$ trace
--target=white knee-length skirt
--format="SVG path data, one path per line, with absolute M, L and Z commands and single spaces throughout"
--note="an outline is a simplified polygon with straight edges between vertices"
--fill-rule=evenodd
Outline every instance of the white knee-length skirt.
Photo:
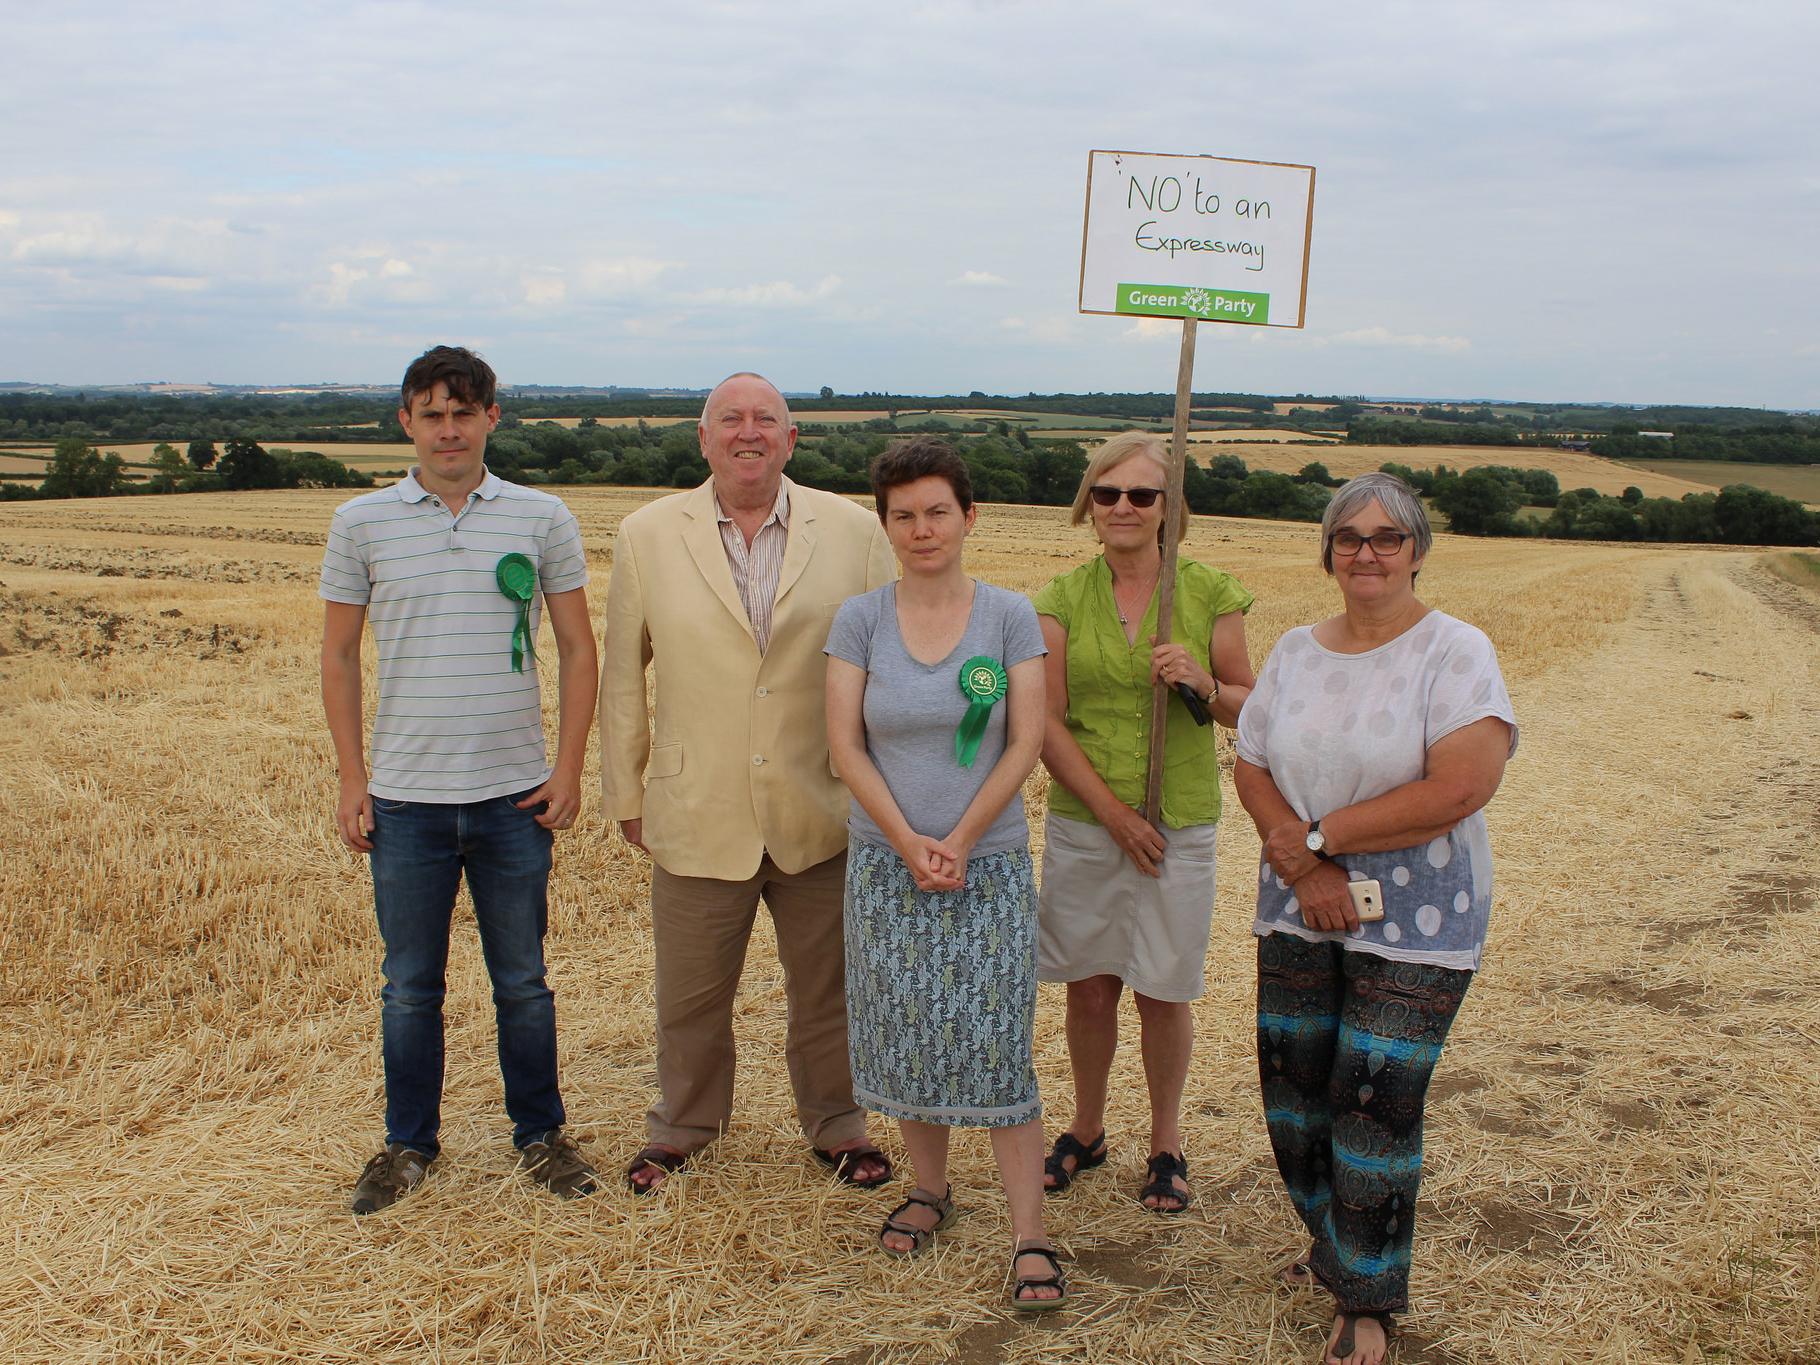
M 1158 879 L 1141 873 L 1103 827 L 1050 814 L 1046 817 L 1038 928 L 1038 979 L 1062 983 L 1102 975 L 1116 976 L 1134 991 L 1161 1001 L 1191 1001 L 1202 995 L 1215 889 L 1217 824 L 1207 824 L 1166 831 L 1167 847 Z

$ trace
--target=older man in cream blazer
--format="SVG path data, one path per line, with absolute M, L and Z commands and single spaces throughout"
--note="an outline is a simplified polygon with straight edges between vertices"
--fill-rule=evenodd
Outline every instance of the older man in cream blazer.
M 896 564 L 878 519 L 842 497 L 793 484 L 782 475 L 798 434 L 782 394 L 763 377 L 741 372 L 722 382 L 708 398 L 697 432 L 712 478 L 696 489 L 661 498 L 626 517 L 618 534 L 607 601 L 600 706 L 603 808 L 629 841 L 652 856 L 659 1100 L 647 1115 L 648 1143 L 626 1171 L 631 1189 L 645 1195 L 726 1128 L 731 1113 L 735 1060 L 731 1010 L 759 900 L 772 915 L 788 998 L 787 1059 L 800 1123 L 814 1153 L 846 1182 L 872 1187 L 890 1178 L 890 1163 L 866 1140 L 865 1117 L 852 1098 L 847 1048 L 842 913 L 848 799 L 829 763 L 824 716 L 825 640 L 840 602 L 891 580 Z M 647 708 L 646 671 L 654 665 L 655 724 Z

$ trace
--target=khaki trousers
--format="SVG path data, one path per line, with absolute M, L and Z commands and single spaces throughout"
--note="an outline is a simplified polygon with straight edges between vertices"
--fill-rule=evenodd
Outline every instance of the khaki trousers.
M 652 882 L 659 1100 L 646 1115 L 649 1141 L 689 1154 L 712 1142 L 729 1126 L 735 1077 L 733 1005 L 760 899 L 772 917 L 785 984 L 787 1008 L 786 1058 L 801 1129 L 815 1147 L 826 1149 L 865 1135 L 865 1116 L 853 1099 L 848 1051 L 842 918 L 846 856 L 845 852 L 793 875 L 780 871 L 767 853 L 755 875 L 742 881 L 678 876 L 654 866 Z

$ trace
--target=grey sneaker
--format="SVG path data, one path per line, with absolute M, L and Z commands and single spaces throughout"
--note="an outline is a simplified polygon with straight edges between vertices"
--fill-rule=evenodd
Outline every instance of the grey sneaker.
M 388 1207 L 423 1181 L 435 1158 L 399 1144 L 389 1144 L 366 1164 L 355 1187 L 351 1201 L 351 1210 L 356 1215 L 366 1215 Z
M 557 1127 L 548 1131 L 543 1141 L 533 1142 L 521 1149 L 520 1167 L 532 1180 L 564 1199 L 582 1198 L 593 1193 L 599 1188 L 596 1171 L 582 1155 L 576 1142 Z

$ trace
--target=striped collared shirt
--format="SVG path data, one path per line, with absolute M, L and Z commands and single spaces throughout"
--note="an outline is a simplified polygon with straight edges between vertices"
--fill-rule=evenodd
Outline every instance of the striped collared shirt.
M 789 515 L 788 483 L 782 483 L 770 515 L 757 531 L 749 548 L 740 529 L 722 507 L 716 494 L 715 503 L 718 527 L 736 588 L 749 619 L 761 654 L 768 648 L 773 609 L 788 539 Z
M 538 576 L 526 623 L 535 642 L 545 594 L 570 591 L 588 582 L 586 558 L 575 519 L 556 496 L 501 480 L 489 472 L 460 507 L 450 506 L 418 484 L 413 472 L 395 485 L 354 498 L 333 513 L 318 591 L 325 600 L 362 606 L 378 648 L 379 701 L 372 728 L 370 793 L 378 798 L 431 803 L 468 803 L 528 790 L 548 777 L 535 651 L 523 656 L 521 672 L 510 664 L 519 606 L 497 586 L 497 564 L 506 553 L 528 556 Z

